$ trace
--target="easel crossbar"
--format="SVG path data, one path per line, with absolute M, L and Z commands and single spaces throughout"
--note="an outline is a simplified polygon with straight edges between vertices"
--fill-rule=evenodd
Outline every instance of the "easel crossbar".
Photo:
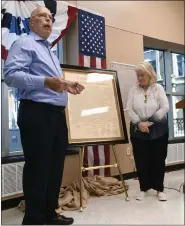
M 93 170 L 95 169 L 106 168 L 118 167 L 117 164 L 112 164 L 114 165 L 107 165 L 97 166 L 84 168 L 83 166 L 82 170 L 84 171 Z
M 91 167 L 83 167 L 84 150 L 85 150 L 84 146 L 82 146 L 79 152 L 79 159 L 80 165 L 79 169 L 80 173 L 80 179 L 79 177 L 80 181 L 80 211 L 83 211 L 82 202 L 82 177 L 83 179 L 82 173 L 85 171 L 92 170 L 96 169 L 105 168 L 117 167 L 120 175 L 121 180 L 123 187 L 123 192 L 124 192 L 126 197 L 126 201 L 128 201 L 130 200 L 128 195 L 127 190 L 122 174 L 120 166 L 118 159 L 117 153 L 116 152 L 115 145 L 111 145 L 115 159 L 116 163 L 112 165 L 95 166 Z

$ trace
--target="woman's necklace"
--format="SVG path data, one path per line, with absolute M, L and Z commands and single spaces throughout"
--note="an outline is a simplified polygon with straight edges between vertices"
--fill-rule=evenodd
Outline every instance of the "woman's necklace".
M 147 101 L 147 90 L 144 90 L 144 102 L 146 105 Z
M 142 87 L 144 94 L 144 102 L 146 105 L 147 101 L 147 94 L 148 86 L 146 89 L 143 87 Z
M 144 102 L 145 103 L 147 103 L 147 94 L 144 94 L 144 99 L 145 97 Z

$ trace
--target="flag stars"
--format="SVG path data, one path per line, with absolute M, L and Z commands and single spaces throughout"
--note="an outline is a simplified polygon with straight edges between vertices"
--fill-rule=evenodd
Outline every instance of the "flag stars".
M 91 56 L 91 54 L 94 56 L 98 57 L 103 57 L 105 53 L 104 39 L 104 30 L 102 22 L 99 17 L 95 16 L 96 17 L 90 17 L 85 14 L 83 14 L 83 16 L 81 18 L 81 33 L 80 31 L 81 52 L 85 55 Z

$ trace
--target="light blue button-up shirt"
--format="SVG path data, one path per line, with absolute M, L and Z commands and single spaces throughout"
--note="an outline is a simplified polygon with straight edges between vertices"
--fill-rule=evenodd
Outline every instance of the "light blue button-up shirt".
M 51 46 L 48 41 L 42 38 L 35 33 L 32 32 L 28 35 L 20 38 L 13 43 L 9 52 L 4 68 L 4 78 L 5 82 L 8 86 L 18 88 L 19 94 L 20 99 L 27 99 L 32 100 L 37 102 L 48 103 L 59 106 L 66 106 L 68 97 L 67 98 L 67 93 L 58 93 L 50 89 L 44 87 L 44 81 L 46 76 L 51 77 L 56 77 L 63 76 L 59 61 L 55 54 L 50 50 Z

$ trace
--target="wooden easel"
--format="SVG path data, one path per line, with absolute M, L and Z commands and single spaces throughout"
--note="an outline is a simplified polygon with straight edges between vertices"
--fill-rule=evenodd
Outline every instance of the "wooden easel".
M 115 145 L 111 145 L 112 149 L 114 154 L 115 160 L 116 163 L 112 165 L 106 165 L 90 167 L 83 167 L 84 151 L 85 150 L 84 146 L 80 148 L 79 155 L 80 165 L 79 169 L 80 167 L 80 209 L 81 213 L 83 211 L 82 200 L 82 178 L 83 178 L 82 174 L 84 171 L 98 169 L 102 168 L 106 168 L 117 167 L 118 169 L 121 180 L 123 187 L 124 193 L 125 191 L 126 201 L 129 201 L 130 199 L 128 195 L 124 179 L 123 178 L 119 163 L 118 158 L 115 147 Z

